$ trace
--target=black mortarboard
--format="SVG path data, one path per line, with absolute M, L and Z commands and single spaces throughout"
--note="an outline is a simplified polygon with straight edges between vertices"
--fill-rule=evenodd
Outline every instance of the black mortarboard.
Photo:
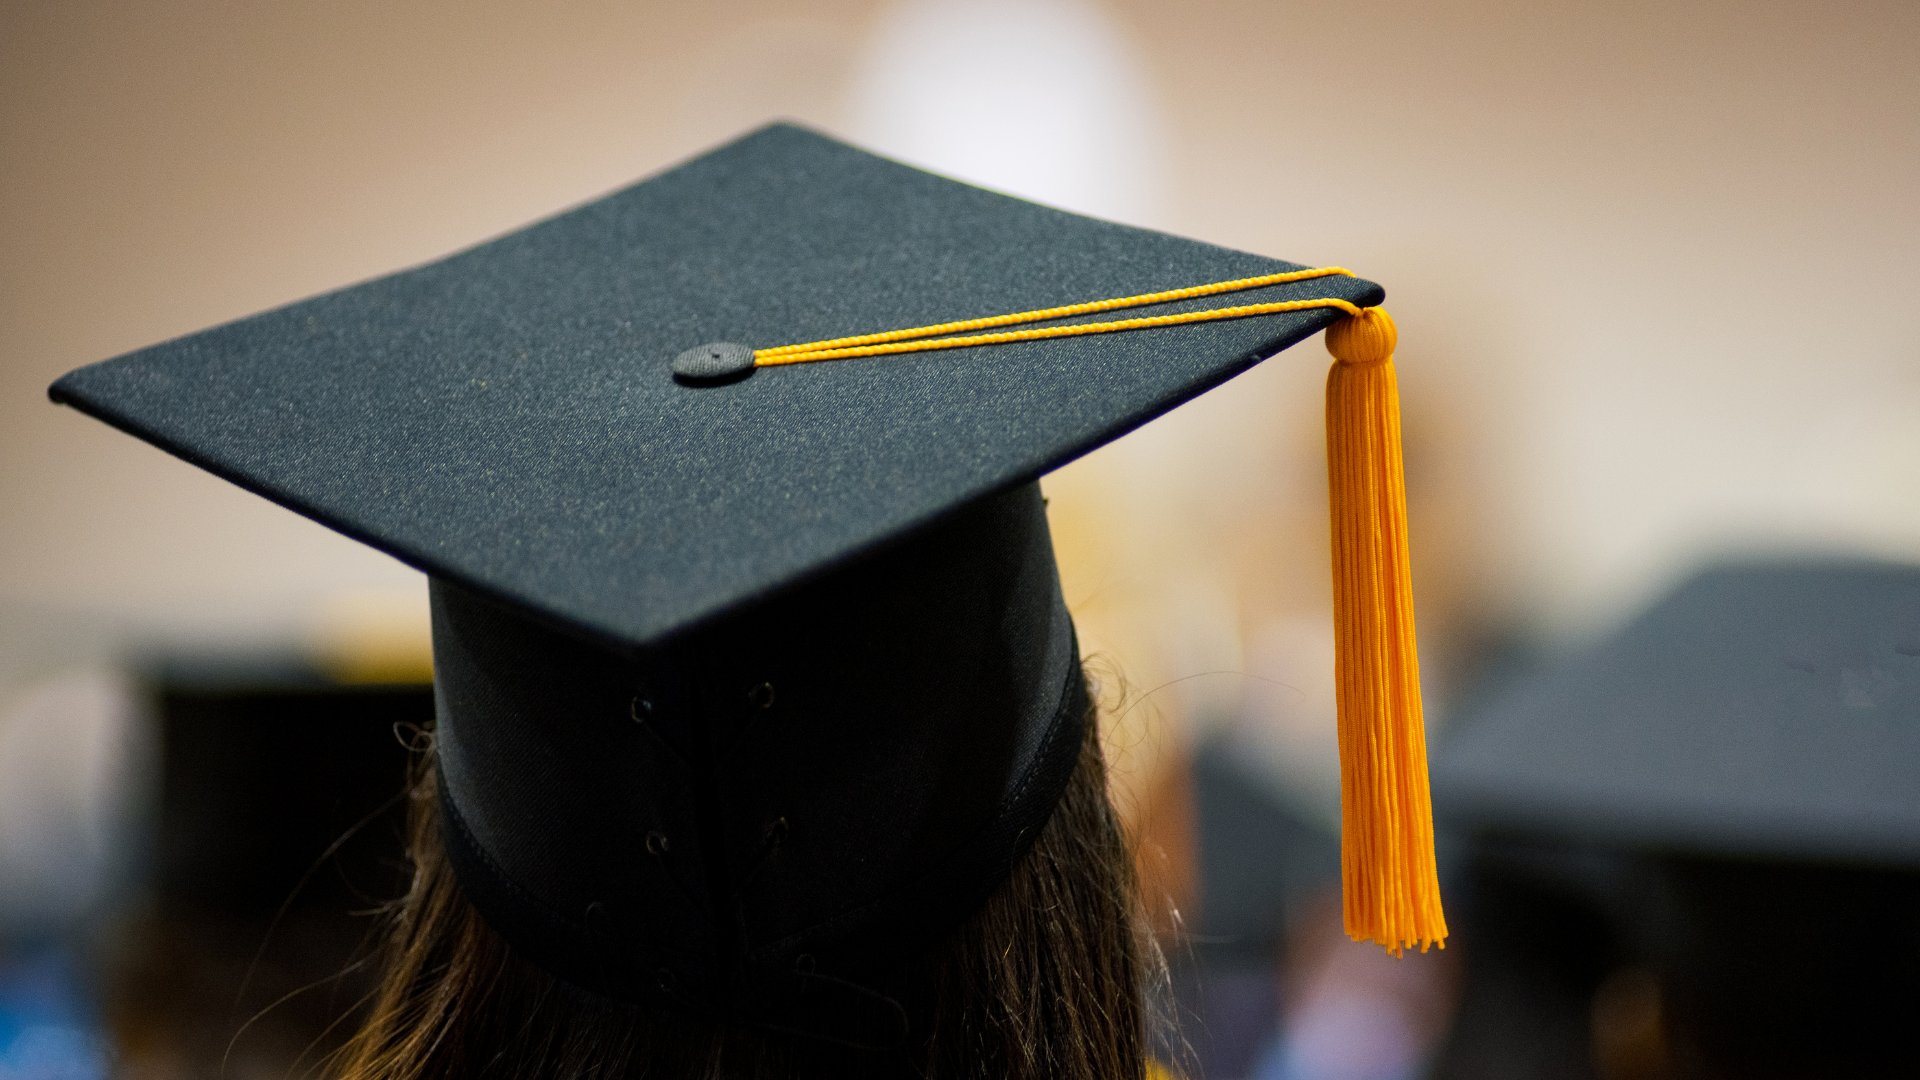
M 1433 775 L 1443 811 L 1456 824 L 1620 847 L 1834 861 L 1866 861 L 1920 866 L 1920 607 L 1920 570 L 1874 563 L 1726 565 L 1691 579 L 1605 642 L 1520 680 L 1468 715 L 1435 750 Z
M 1476 1055 L 1593 1038 L 1597 1044 L 1634 1027 L 1620 1009 L 1659 1021 L 1641 1034 L 1679 1076 L 1906 1076 L 1912 1071 L 1911 1014 L 1920 975 L 1920 567 L 1831 559 L 1725 563 L 1691 577 L 1610 638 L 1516 678 L 1456 719 L 1433 749 L 1434 798 L 1441 822 L 1460 835 L 1468 897 L 1467 1010 L 1457 1037 L 1467 1075 L 1501 1071 Z M 1670 1075 L 1642 1061 L 1639 1072 Z
M 849 1016 L 859 994 L 794 995 L 795 988 L 869 984 L 865 953 L 943 931 L 991 890 L 1046 816 L 1073 762 L 1086 709 L 1035 480 L 1341 318 L 1326 306 L 1163 328 L 770 370 L 717 386 L 675 380 L 675 357 L 716 340 L 762 347 L 1293 270 L 1292 264 L 1048 209 L 930 175 L 792 127 L 774 126 L 588 205 L 429 265 L 325 295 L 70 373 L 52 395 L 431 574 L 448 842 L 472 899 L 516 944 L 567 978 L 617 994 L 726 1007 L 770 1025 L 820 1029 L 801 1003 Z M 1327 298 L 1353 312 L 1380 299 L 1378 287 L 1348 275 L 1244 291 L 1236 304 Z M 1360 332 L 1378 353 L 1353 366 L 1389 371 L 1383 315 Z M 1140 309 L 1156 316 L 1208 306 L 1195 298 Z

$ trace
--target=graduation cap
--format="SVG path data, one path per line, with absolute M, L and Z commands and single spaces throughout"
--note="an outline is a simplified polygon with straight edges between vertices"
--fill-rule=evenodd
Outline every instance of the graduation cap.
M 1450 725 L 1433 753 L 1434 792 L 1442 824 L 1465 835 L 1472 887 L 1467 926 L 1478 946 L 1470 957 L 1461 1043 L 1511 1045 L 1518 1029 L 1535 1045 L 1570 1026 L 1550 1019 L 1557 986 L 1579 1030 L 1619 1012 L 1621 987 L 1634 988 L 1626 1013 L 1656 1016 L 1657 1051 L 1707 1076 L 1907 1075 L 1912 1071 L 1911 1006 L 1920 990 L 1920 626 L 1920 567 L 1838 559 L 1722 563 L 1691 576 L 1608 639 L 1518 677 Z
M 778 1026 L 811 1026 L 790 1010 L 807 979 L 859 983 L 862 952 L 937 935 L 981 902 L 1032 838 L 1066 781 L 1087 712 L 1036 479 L 1325 327 L 1336 356 L 1329 403 L 1347 781 L 1350 930 L 1395 948 L 1444 938 L 1433 877 L 1391 364 L 1393 333 L 1378 287 L 1338 269 L 1316 269 L 1060 212 L 930 175 L 791 126 L 772 126 L 610 196 L 431 264 L 294 304 L 67 374 L 51 395 L 430 574 L 447 842 L 467 893 L 516 946 L 569 980 L 628 997 L 724 1005 Z
M 1726 564 L 1693 576 L 1604 643 L 1520 679 L 1456 726 L 1436 752 L 1434 769 L 1450 822 L 1598 846 L 1812 861 L 1855 861 L 1920 867 L 1920 569 L 1887 564 L 1829 561 Z

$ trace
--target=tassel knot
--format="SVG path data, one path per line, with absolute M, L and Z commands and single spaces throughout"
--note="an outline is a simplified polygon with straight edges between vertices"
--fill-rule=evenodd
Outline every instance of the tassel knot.
M 1326 344 L 1330 353 L 1342 363 L 1364 365 L 1390 361 L 1397 345 L 1397 329 L 1390 315 L 1382 308 L 1365 308 L 1358 314 L 1336 323 L 1326 331 Z

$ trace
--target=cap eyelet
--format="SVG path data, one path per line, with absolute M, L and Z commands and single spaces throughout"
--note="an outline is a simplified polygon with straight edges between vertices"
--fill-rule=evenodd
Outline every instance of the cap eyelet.
M 592 901 L 586 905 L 583 914 L 583 921 L 590 934 L 605 935 L 610 929 L 610 921 L 605 904 L 599 901 Z
M 665 993 L 672 993 L 677 987 L 677 977 L 674 971 L 668 968 L 662 967 L 656 971 L 656 985 L 659 990 Z
M 761 682 L 750 690 L 747 695 L 749 703 L 755 708 L 762 711 L 770 709 L 774 703 L 775 693 L 773 685 L 769 682 Z
M 817 968 L 816 958 L 811 954 L 800 954 L 794 960 L 794 970 L 798 973 L 804 975 L 814 974 Z
M 645 723 L 653 715 L 654 705 L 650 699 L 640 696 L 634 696 L 630 702 L 630 719 L 636 723 Z
M 789 824 L 786 818 L 782 816 L 774 819 L 767 825 L 765 835 L 766 840 L 769 845 L 778 845 L 785 840 L 790 830 Z
M 663 856 L 670 851 L 670 842 L 666 835 L 658 831 L 651 831 L 646 835 L 645 846 L 648 853 L 656 857 Z

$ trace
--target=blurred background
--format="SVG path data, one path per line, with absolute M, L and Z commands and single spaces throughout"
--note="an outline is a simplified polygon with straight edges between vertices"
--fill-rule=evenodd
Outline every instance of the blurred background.
M 0 1077 L 285 1075 L 317 1060 L 364 973 L 335 978 L 400 880 L 392 815 L 406 753 L 392 732 L 428 718 L 424 579 L 410 570 L 45 399 L 45 386 L 69 368 L 438 256 L 624 185 L 773 118 L 794 119 L 910 162 L 1044 202 L 1305 263 L 1345 265 L 1385 285 L 1398 323 L 1416 573 L 1442 825 L 1448 825 L 1447 744 L 1519 683 L 1580 663 L 1703 567 L 1867 566 L 1902 597 L 1920 560 L 1920 344 L 1920 96 L 1920 7 L 1909 3 L 1303 4 L 1270 0 L 721 0 L 700 4 L 121 4 L 0 0 Z M 1911 861 L 1892 849 L 1812 859 L 1820 845 L 1668 843 L 1659 829 L 1594 841 L 1498 811 L 1458 816 L 1444 839 L 1455 947 L 1397 963 L 1341 943 L 1339 915 L 1320 357 L 1298 349 L 1048 481 L 1069 596 L 1107 697 L 1110 743 L 1174 976 L 1187 1068 L 1213 1078 L 1739 1075 L 1699 1025 L 1750 1026 L 1758 1013 L 1676 1013 L 1675 967 L 1619 942 L 1610 921 L 1640 914 L 1586 899 L 1670 856 L 1742 859 L 1738 872 L 1847 873 L 1847 888 L 1814 882 L 1792 925 L 1848 924 L 1856 897 L 1911 896 Z M 1903 660 L 1873 660 L 1893 736 L 1920 723 Z M 1913 907 L 1874 914 L 1878 948 L 1916 948 Z M 1849 1075 L 1820 1064 L 1821 1028 L 1806 1031 L 1807 1075 Z M 1552 696 L 1526 713 L 1553 740 Z

